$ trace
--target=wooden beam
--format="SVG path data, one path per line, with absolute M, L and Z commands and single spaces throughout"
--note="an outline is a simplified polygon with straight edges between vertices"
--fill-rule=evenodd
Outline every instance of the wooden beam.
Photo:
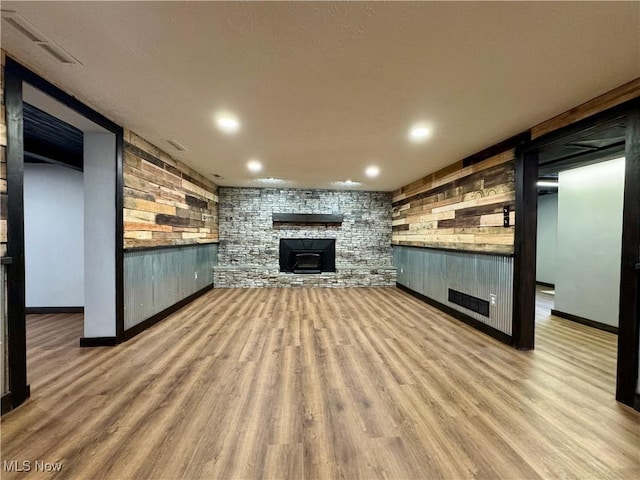
M 635 98 L 640 97 L 640 77 L 636 79 L 567 111 L 531 128 L 531 138 L 535 139 L 553 131 L 601 112 Z

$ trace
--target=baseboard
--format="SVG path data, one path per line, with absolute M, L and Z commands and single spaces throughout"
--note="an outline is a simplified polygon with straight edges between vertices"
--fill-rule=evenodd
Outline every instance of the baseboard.
M 512 346 L 513 342 L 512 337 L 490 326 L 483 323 L 472 317 L 430 298 L 407 287 L 396 282 L 397 287 L 415 297 L 453 317 L 492 337 L 505 344 Z
M 62 307 L 25 307 L 25 314 L 53 314 L 76 313 L 84 313 L 84 306 L 64 306 Z
M 3 415 L 7 413 L 13 409 L 12 400 L 12 395 L 10 391 L 2 396 L 0 400 L 1 406 L 1 415 Z
M 81 347 L 91 347 L 114 346 L 118 344 L 117 339 L 114 335 L 113 337 L 84 337 L 80 338 L 79 345 Z
M 30 396 L 30 385 L 26 385 L 23 391 L 19 392 L 18 394 L 14 394 L 14 392 L 8 392 L 1 396 L 0 401 L 0 414 L 3 415 L 9 412 L 23 404 Z
M 591 320 L 578 316 L 564 312 L 552 309 L 551 314 L 568 320 L 611 333 L 618 334 L 618 327 L 616 327 L 599 322 Z
M 143 331 L 162 320 L 204 294 L 213 289 L 213 284 L 211 284 L 162 311 L 156 314 L 131 328 L 125 331 L 123 341 L 129 340 Z
M 541 286 L 553 289 L 555 289 L 555 284 L 549 283 L 544 282 L 536 281 L 536 284 Z

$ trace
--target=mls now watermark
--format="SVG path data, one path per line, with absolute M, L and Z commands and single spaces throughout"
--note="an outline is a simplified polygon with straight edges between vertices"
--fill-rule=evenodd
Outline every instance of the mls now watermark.
M 63 462 L 47 462 L 40 460 L 31 461 L 27 460 L 22 461 L 14 460 L 9 461 L 5 460 L 3 463 L 3 472 L 38 472 L 51 473 L 60 472 L 63 466 Z

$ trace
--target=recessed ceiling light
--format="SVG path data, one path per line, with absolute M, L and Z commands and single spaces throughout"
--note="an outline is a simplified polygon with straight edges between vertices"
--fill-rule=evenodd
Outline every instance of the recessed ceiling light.
M 409 138 L 411 141 L 416 143 L 424 141 L 431 135 L 431 130 L 430 126 L 424 123 L 417 123 L 412 126 L 409 132 Z
M 559 185 L 560 184 L 556 181 L 538 181 L 536 185 L 540 187 L 556 187 L 556 189 Z
M 337 187 L 353 187 L 361 185 L 363 185 L 359 182 L 353 181 L 349 179 L 348 180 L 342 181 L 336 181 L 331 183 L 332 186 Z
M 267 185 L 289 185 L 293 183 L 291 181 L 277 178 L 270 177 L 268 178 L 259 178 L 254 180 L 255 184 L 256 183 Z
M 253 159 L 255 160 L 250 160 L 247 164 L 247 168 L 252 172 L 258 172 L 262 170 L 262 165 L 260 161 Z
M 366 168 L 365 172 L 367 176 L 372 178 L 378 176 L 380 172 L 380 171 L 379 167 L 373 165 Z
M 239 129 L 241 125 L 239 120 L 237 116 L 232 113 L 225 111 L 220 111 L 215 116 L 215 121 L 218 129 L 225 133 L 231 134 L 236 133 Z

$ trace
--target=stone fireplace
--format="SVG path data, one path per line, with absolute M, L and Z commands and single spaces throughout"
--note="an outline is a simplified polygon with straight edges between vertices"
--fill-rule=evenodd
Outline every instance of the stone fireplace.
M 391 194 L 387 192 L 373 192 L 260 188 L 219 187 L 219 234 L 220 240 L 218 264 L 214 269 L 214 288 L 284 287 L 301 286 L 328 287 L 395 286 L 396 273 L 392 265 L 391 232 Z

